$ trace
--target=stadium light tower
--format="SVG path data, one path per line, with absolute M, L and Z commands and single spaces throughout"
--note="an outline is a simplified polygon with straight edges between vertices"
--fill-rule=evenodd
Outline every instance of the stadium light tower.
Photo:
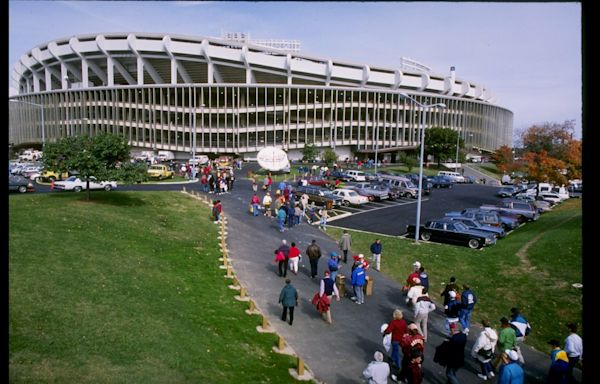
M 196 161 L 196 118 L 197 114 L 195 109 L 194 111 L 193 124 L 193 130 L 192 151 L 192 180 L 195 180 L 196 176 L 196 166 L 199 165 Z M 199 104 L 202 109 L 202 114 L 204 111 L 205 104 Z M 203 123 L 203 118 L 202 121 Z
M 411 101 L 422 109 L 420 123 L 421 127 L 420 134 L 420 148 L 419 171 L 418 196 L 417 207 L 415 233 L 415 243 L 419 244 L 420 220 L 421 214 L 422 192 L 423 167 L 424 147 L 425 116 L 427 110 L 435 107 L 442 108 L 446 108 L 446 105 L 443 103 L 429 104 L 423 104 L 419 102 L 415 99 L 405 93 L 400 93 L 400 96 L 407 99 Z

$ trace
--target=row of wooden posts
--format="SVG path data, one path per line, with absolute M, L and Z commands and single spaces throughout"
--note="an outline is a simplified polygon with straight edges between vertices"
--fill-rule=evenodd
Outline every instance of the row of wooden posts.
M 223 277 L 227 279 L 232 279 L 232 283 L 228 288 L 239 291 L 239 295 L 234 296 L 237 301 L 245 301 L 249 303 L 249 308 L 244 311 L 249 315 L 262 315 L 262 324 L 256 327 L 257 331 L 261 333 L 276 333 L 269 323 L 268 319 L 257 307 L 255 301 L 251 299 L 248 295 L 247 289 L 241 285 L 234 272 L 230 261 L 226 243 L 227 231 L 226 225 L 228 220 L 222 212 L 219 233 L 221 255 L 223 256 L 218 259 L 224 263 L 219 267 L 227 272 Z M 309 369 L 305 366 L 305 362 L 287 345 L 283 336 L 279 335 L 277 345 L 273 347 L 273 350 L 278 353 L 290 355 L 297 357 L 297 365 L 296 369 L 290 368 L 290 373 L 295 379 L 302 380 L 312 380 L 313 376 Z M 189 194 L 203 202 L 212 208 L 212 201 L 208 196 L 200 194 L 193 190 L 188 192 L 184 186 L 182 192 Z

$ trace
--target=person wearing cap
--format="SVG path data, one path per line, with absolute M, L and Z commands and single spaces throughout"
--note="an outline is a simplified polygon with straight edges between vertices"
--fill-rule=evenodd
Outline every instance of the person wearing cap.
M 418 326 L 411 322 L 407 327 L 407 332 L 403 334 L 400 343 L 403 355 L 401 365 L 400 379 L 404 379 L 409 383 L 413 383 L 422 381 L 422 375 L 420 363 L 424 354 L 424 338 L 419 332 Z
M 551 357 L 552 361 L 549 371 L 547 381 L 548 384 L 564 384 L 568 383 L 569 361 L 567 354 L 563 349 L 562 351 L 558 345 L 553 345 L 554 348 L 551 353 Z M 552 346 L 552 344 L 558 344 L 557 340 L 554 339 L 549 342 Z M 552 357 L 553 352 L 555 357 Z
M 388 363 L 384 362 L 384 356 L 382 352 L 376 351 L 374 354 L 374 361 L 370 362 L 367 367 L 363 370 L 362 374 L 364 379 L 366 379 L 368 384 L 387 384 L 390 373 L 390 368 Z
M 446 316 L 445 327 L 446 331 L 451 335 L 452 333 L 450 329 L 451 324 L 457 325 L 459 321 L 459 311 L 461 306 L 460 302 L 456 300 L 456 291 L 449 291 L 449 296 L 450 300 L 444 307 L 444 312 Z
M 415 323 L 419 329 L 419 332 L 423 335 L 425 343 L 427 341 L 428 327 L 428 314 L 433 311 L 436 307 L 429 297 L 427 288 L 423 287 L 421 295 L 417 299 L 413 309 L 414 309 L 414 319 Z
M 352 272 L 351 279 L 351 283 L 353 287 L 354 294 L 356 298 L 356 304 L 364 304 L 364 293 L 363 288 L 366 282 L 366 274 L 362 263 L 359 263 L 356 268 Z
M 338 289 L 334 281 L 331 277 L 329 271 L 325 271 L 323 280 L 321 278 L 319 295 L 321 296 L 326 295 L 328 298 L 330 304 L 332 300 L 334 294 L 338 302 L 340 301 L 340 297 Z M 328 305 L 323 313 L 324 319 L 330 324 L 332 323 L 330 305 Z
M 348 253 L 351 249 L 352 241 L 351 236 L 348 232 L 348 230 L 344 229 L 341 237 L 338 243 L 339 247 L 343 254 L 343 262 L 347 264 Z
M 518 365 L 519 356 L 516 350 L 512 349 L 506 349 L 502 355 L 502 359 L 503 363 L 499 370 L 497 384 L 524 384 L 524 373 L 523 369 L 519 363 Z
M 451 278 L 450 276 L 450 282 L 446 285 L 444 289 L 440 294 L 440 296 L 444 298 L 444 303 L 443 301 L 444 307 L 450 301 L 449 292 L 451 291 L 458 292 L 459 288 L 457 284 L 456 283 L 456 279 L 453 275 Z
M 464 366 L 464 351 L 467 340 L 467 336 L 459 330 L 458 322 L 454 322 L 448 325 L 451 333 L 449 338 L 448 353 L 448 360 L 446 368 L 446 374 L 449 384 L 460 384 L 456 376 L 457 370 Z
M 380 239 L 376 239 L 374 243 L 371 244 L 370 249 L 370 250 L 372 254 L 372 261 L 375 265 L 376 270 L 380 272 L 380 263 L 382 248 L 382 244 Z
M 566 325 L 569 330 L 569 336 L 565 340 L 565 347 L 564 349 L 568 356 L 569 364 L 567 375 L 569 384 L 576 382 L 574 378 L 572 373 L 575 366 L 582 358 L 583 350 L 582 339 L 577 333 L 577 324 L 573 323 L 570 323 Z
M 337 273 L 340 267 L 339 264 L 339 258 L 336 252 L 331 252 L 330 254 L 330 258 L 327 265 L 330 273 L 331 278 L 335 283 L 336 279 Z
M 471 355 L 474 358 L 478 360 L 481 368 L 481 373 L 476 375 L 484 380 L 490 379 L 495 376 L 491 362 L 496 346 L 498 340 L 498 336 L 495 330 L 491 328 L 488 320 L 483 319 L 481 323 L 484 328 L 478 337 L 472 348 Z
M 266 192 L 265 196 L 263 197 L 262 204 L 264 207 L 264 216 L 272 217 L 271 211 L 271 208 L 272 200 L 271 196 L 269 192 Z
M 367 260 L 364 258 L 364 254 L 358 254 L 353 256 L 354 263 L 353 261 L 352 271 L 359 265 L 357 264 L 362 264 L 362 266 L 365 271 L 369 268 L 369 264 Z
M 510 325 L 509 321 L 505 316 L 500 319 L 501 326 L 497 346 L 499 351 L 510 350 L 516 347 L 516 336 L 515 331 Z M 492 364 L 496 369 L 502 360 L 502 354 L 499 354 Z
M 409 289 L 407 293 L 407 296 L 405 300 L 406 304 L 410 307 L 413 307 L 416 303 L 417 298 L 421 296 L 422 294 L 423 287 L 419 278 L 414 276 L 413 280 L 413 284 Z
M 420 272 L 419 271 L 421 264 L 419 261 L 415 261 L 412 266 L 413 268 L 412 272 L 409 275 L 406 280 L 406 284 L 402 289 L 404 293 L 408 292 L 408 291 L 414 284 L 414 279 L 419 277 Z

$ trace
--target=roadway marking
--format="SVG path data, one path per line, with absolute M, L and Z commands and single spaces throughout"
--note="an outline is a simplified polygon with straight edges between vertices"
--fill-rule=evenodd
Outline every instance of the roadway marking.
M 360 214 L 367 213 L 378 210 L 389 208 L 393 206 L 399 206 L 404 205 L 413 204 L 417 203 L 416 199 L 415 201 L 404 202 L 391 205 L 386 205 L 371 209 L 355 213 L 352 213 L 352 216 L 358 215 Z M 423 199 L 420 201 L 424 202 L 429 200 L 428 199 Z

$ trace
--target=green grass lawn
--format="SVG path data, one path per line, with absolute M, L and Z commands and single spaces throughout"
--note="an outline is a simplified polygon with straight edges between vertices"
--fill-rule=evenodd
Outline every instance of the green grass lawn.
M 472 315 L 472 322 L 478 322 L 484 317 L 490 319 L 494 327 L 499 328 L 499 319 L 503 316 L 509 317 L 511 307 L 518 307 L 534 328 L 526 343 L 542 351 L 548 351 L 547 341 L 552 338 L 563 340 L 568 334 L 565 324 L 572 322 L 582 323 L 582 290 L 571 287 L 573 283 L 580 283 L 582 279 L 582 214 L 581 199 L 570 199 L 550 212 L 545 214 L 537 221 L 521 227 L 491 247 L 480 250 L 472 250 L 466 247 L 432 243 L 415 245 L 413 239 L 380 236 L 384 247 L 382 254 L 382 272 L 403 284 L 411 270 L 412 263 L 417 260 L 422 263 L 430 277 L 430 296 L 439 303 L 440 293 L 451 276 L 456 276 L 458 284 L 469 283 L 477 296 L 478 302 Z M 370 258 L 369 247 L 377 235 L 351 231 L 354 254 L 363 253 Z M 342 230 L 332 227 L 327 233 L 336 240 L 341 237 Z
M 219 268 L 218 227 L 212 223 L 206 206 L 178 192 L 92 192 L 92 200 L 87 202 L 83 194 L 30 194 L 9 196 L 9 383 L 276 383 L 293 382 L 287 370 L 295 364 L 294 358 L 271 352 L 278 336 L 257 333 L 255 327 L 261 323 L 260 316 L 248 316 L 243 312 L 249 305 L 233 299 L 237 292 L 226 288 L 230 281 L 223 278 L 224 271 Z

